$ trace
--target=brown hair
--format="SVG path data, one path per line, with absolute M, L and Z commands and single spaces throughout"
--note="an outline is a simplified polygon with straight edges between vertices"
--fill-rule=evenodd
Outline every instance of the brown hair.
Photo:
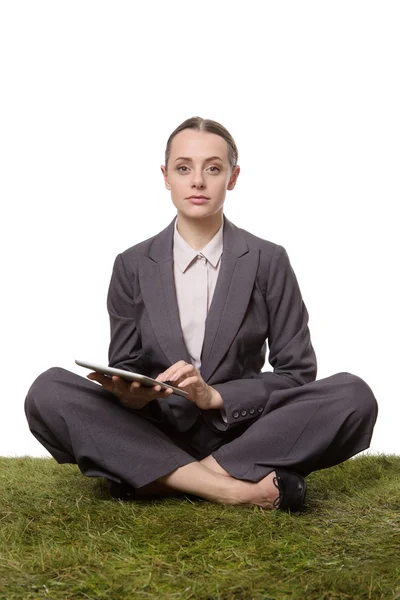
M 170 156 L 172 139 L 180 132 L 185 129 L 191 129 L 213 133 L 222 137 L 228 144 L 228 159 L 232 170 L 237 165 L 238 155 L 238 150 L 235 142 L 229 131 L 224 126 L 217 122 L 209 119 L 204 119 L 200 117 L 192 117 L 180 124 L 173 132 L 168 139 L 165 154 L 165 167 L 167 171 L 168 160 Z

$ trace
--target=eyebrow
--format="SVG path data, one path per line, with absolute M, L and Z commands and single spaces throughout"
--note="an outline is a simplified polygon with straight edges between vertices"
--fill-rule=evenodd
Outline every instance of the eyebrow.
M 208 162 L 214 160 L 220 160 L 222 163 L 223 161 L 220 157 L 216 156 L 212 156 L 214 157 L 210 157 L 204 160 L 204 162 Z M 177 162 L 179 160 L 184 160 L 188 162 L 193 162 L 191 158 L 189 157 L 179 157 L 173 162 Z

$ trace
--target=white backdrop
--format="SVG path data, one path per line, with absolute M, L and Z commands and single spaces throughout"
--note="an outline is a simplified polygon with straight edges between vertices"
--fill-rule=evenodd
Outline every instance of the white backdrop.
M 399 60 L 399 2 L 339 1 L 245 2 L 221 1 L 183 2 L 23 1 L 11 0 L 0 3 L 0 136 L 2 233 L 1 356 L 3 368 L 0 425 L 0 456 L 49 455 L 28 430 L 22 405 L 30 385 L 43 370 L 58 365 L 86 376 L 87 371 L 74 365 L 75 357 L 106 363 L 109 337 L 106 295 L 115 255 L 164 229 L 176 213 L 160 171 L 168 135 L 185 119 L 197 115 L 224 123 L 237 142 L 241 172 L 235 190 L 226 193 L 225 214 L 236 225 L 286 247 L 310 315 L 309 326 L 318 361 L 318 380 L 339 371 L 350 371 L 364 378 L 377 396 L 380 411 L 370 451 L 400 454 L 398 366 L 399 315 L 399 226 L 395 213 L 399 200 L 400 119 Z

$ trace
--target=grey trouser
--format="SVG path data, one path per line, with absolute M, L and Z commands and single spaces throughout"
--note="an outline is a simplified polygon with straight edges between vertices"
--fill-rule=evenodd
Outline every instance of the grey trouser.
M 149 415 L 123 407 L 117 398 L 96 383 L 67 370 L 55 367 L 44 372 L 34 381 L 28 392 L 25 402 L 25 411 L 31 432 L 59 463 L 76 463 L 85 476 L 101 476 L 117 482 L 124 481 L 135 487 L 141 487 L 188 463 L 199 460 L 211 454 L 224 469 L 236 478 L 256 482 L 278 467 L 291 469 L 305 476 L 311 472 L 338 464 L 369 447 L 378 409 L 374 394 L 366 382 L 356 375 L 344 372 L 297 387 L 272 392 L 263 415 L 256 420 L 219 432 L 210 428 L 200 414 L 195 424 L 187 432 L 180 432 L 165 420 L 154 420 Z

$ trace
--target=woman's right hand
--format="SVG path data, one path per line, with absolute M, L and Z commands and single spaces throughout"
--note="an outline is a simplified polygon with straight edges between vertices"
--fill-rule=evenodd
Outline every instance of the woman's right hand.
M 109 377 L 97 372 L 93 372 L 86 376 L 91 380 L 96 381 L 102 385 L 105 389 L 115 395 L 126 408 L 139 409 L 143 408 L 151 401 L 157 398 L 164 398 L 170 396 L 173 392 L 172 388 L 163 389 L 159 384 L 151 387 L 143 386 L 137 381 L 130 382 L 118 376 Z

